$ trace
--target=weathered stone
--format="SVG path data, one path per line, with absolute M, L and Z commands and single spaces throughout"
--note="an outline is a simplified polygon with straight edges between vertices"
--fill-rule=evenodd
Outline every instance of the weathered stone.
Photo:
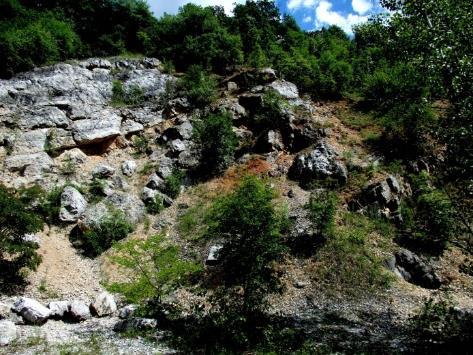
M 186 150 L 186 146 L 184 142 L 182 140 L 178 139 L 171 141 L 169 145 L 170 145 L 171 151 L 176 154 L 178 154 Z
M 308 182 L 314 179 L 327 178 L 332 178 L 337 180 L 341 183 L 345 183 L 348 176 L 347 170 L 344 164 L 338 160 L 338 155 L 333 148 L 326 143 L 319 143 L 314 149 L 307 153 L 300 154 L 296 157 L 290 170 L 290 177 L 307 182 Z
M 86 154 L 82 152 L 79 148 L 76 148 L 72 149 L 62 153 L 58 158 L 60 161 L 65 162 L 70 162 L 73 164 L 77 165 L 85 163 L 88 159 Z
M 137 168 L 137 165 L 135 161 L 131 160 L 126 160 L 128 161 L 123 162 L 121 168 L 124 175 L 128 176 L 132 176 L 135 172 Z
M 48 304 L 48 307 L 50 311 L 50 318 L 57 319 L 64 319 L 67 315 L 69 311 L 70 303 L 69 301 L 53 301 Z
M 156 190 L 158 190 L 163 187 L 164 181 L 163 179 L 159 177 L 156 173 L 152 173 L 154 174 L 151 174 L 146 185 L 149 189 Z
M 22 236 L 22 241 L 26 243 L 30 243 L 35 244 L 39 246 L 41 242 L 40 238 L 38 235 L 34 234 L 26 234 Z
M 441 281 L 440 279 L 431 266 L 426 263 L 417 255 L 406 249 L 402 249 L 395 254 L 396 262 L 396 266 L 399 272 L 406 281 L 429 289 L 438 289 L 441 285 Z
M 17 313 L 22 316 L 25 321 L 32 324 L 41 324 L 45 323 L 48 319 L 50 315 L 50 310 L 41 304 L 37 301 L 30 298 L 22 297 L 13 304 L 13 310 Z
M 157 165 L 157 172 L 160 177 L 164 178 L 168 177 L 172 174 L 175 167 L 174 168 L 174 163 L 172 159 L 164 155 L 161 155 L 157 157 L 156 156 L 155 161 Z
M 280 151 L 284 150 L 283 138 L 280 132 L 273 130 L 269 130 L 261 135 L 258 140 L 257 145 L 258 149 L 263 152 Z
M 259 80 L 262 82 L 271 82 L 277 79 L 277 76 L 275 70 L 271 68 L 262 68 L 258 70 L 258 72 Z
M 13 148 L 12 155 L 19 155 L 37 153 L 45 151 L 45 148 L 47 148 L 47 137 L 48 129 L 39 129 L 37 130 L 29 131 L 22 134 L 15 139 Z
M 97 316 L 101 317 L 113 314 L 117 311 L 117 306 L 113 296 L 107 292 L 102 292 L 95 300 L 91 305 L 91 309 Z
M 105 59 L 97 58 L 93 58 L 88 60 L 84 63 L 86 68 L 90 70 L 97 68 L 108 69 L 112 68 L 112 66 L 111 62 Z
M 119 332 L 134 331 L 139 330 L 143 331 L 144 330 L 151 330 L 157 328 L 157 320 L 153 319 L 145 318 L 128 318 L 130 319 L 125 319 L 118 322 L 114 327 L 114 331 Z
M 69 308 L 69 312 L 68 312 L 70 319 L 71 320 L 75 322 L 81 322 L 91 318 L 92 316 L 89 308 L 85 302 L 79 300 L 75 300 L 70 302 Z
M 47 106 L 38 108 L 34 107 L 30 110 L 17 113 L 20 117 L 18 124 L 20 128 L 25 129 L 31 130 L 37 128 L 45 128 L 58 127 L 65 128 L 70 125 L 70 121 L 64 112 L 58 108 L 54 106 Z
M 113 138 L 121 134 L 121 117 L 109 110 L 104 110 L 97 113 L 91 118 L 75 121 L 72 126 L 74 139 L 78 145 L 84 145 L 94 143 L 96 143 Z
M 61 195 L 61 204 L 59 216 L 60 220 L 66 222 L 76 222 L 82 216 L 85 211 L 87 207 L 87 202 L 80 192 L 75 188 L 70 186 L 66 186 L 63 191 Z
M 138 306 L 133 304 L 132 304 L 121 308 L 118 315 L 120 319 L 127 319 L 133 316 L 136 311 L 138 308 Z
M 121 131 L 122 135 L 127 135 L 133 133 L 138 133 L 144 130 L 144 126 L 140 123 L 130 120 L 125 120 L 121 125 Z
M 95 166 L 92 173 L 93 177 L 98 178 L 108 178 L 114 175 L 115 173 L 115 169 L 112 167 L 108 165 L 102 164 L 98 164 L 100 165 Z
M 17 338 L 17 329 L 14 323 L 8 320 L 0 320 L 0 346 L 6 346 L 8 345 Z
M 221 245 L 212 245 L 209 249 L 208 255 L 206 260 L 206 264 L 209 265 L 215 265 L 219 263 L 219 252 L 222 250 L 223 246 Z
M 275 91 L 284 98 L 287 99 L 296 99 L 299 97 L 299 93 L 296 85 L 292 83 L 288 82 L 284 80 L 277 80 L 268 85 L 270 86 L 269 87 Z
M 227 84 L 227 89 L 229 92 L 233 92 L 238 90 L 238 86 L 235 82 L 231 81 L 230 80 Z

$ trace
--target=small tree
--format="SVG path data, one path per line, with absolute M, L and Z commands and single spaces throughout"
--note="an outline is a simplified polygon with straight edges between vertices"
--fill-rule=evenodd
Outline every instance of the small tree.
M 10 191 L 5 188 L 0 186 L 0 278 L 16 276 L 22 267 L 26 267 L 34 270 L 39 265 L 41 258 L 36 251 L 39 245 L 23 237 L 27 234 L 38 232 L 43 227 L 43 222 L 33 213 L 27 210 L 26 206 Z
M 200 144 L 202 153 L 201 170 L 205 175 L 216 175 L 221 173 L 227 168 L 234 158 L 234 154 L 238 144 L 238 140 L 233 130 L 232 120 L 229 114 L 224 112 L 217 114 L 212 114 L 206 117 L 200 122 L 195 125 L 194 138 Z
M 122 293 L 130 302 L 142 302 L 149 299 L 157 300 L 159 304 L 163 296 L 166 296 L 178 287 L 186 284 L 192 274 L 200 270 L 199 266 L 193 262 L 181 259 L 178 247 L 166 242 L 164 235 L 156 235 L 144 240 L 131 240 L 114 245 L 114 252 L 110 259 L 118 265 L 130 271 L 130 278 L 128 282 L 119 282 L 111 284 L 109 287 L 110 291 Z
M 267 305 L 266 296 L 270 293 L 280 290 L 280 283 L 274 272 L 273 263 L 281 259 L 285 249 L 281 239 L 281 231 L 284 224 L 285 218 L 275 210 L 272 201 L 275 196 L 274 191 L 262 181 L 255 177 L 246 177 L 236 191 L 218 200 L 211 210 L 209 221 L 209 236 L 227 236 L 223 247 L 218 256 L 222 263 L 225 285 L 230 288 L 240 286 L 244 289 L 242 294 L 240 316 L 250 318 L 264 309 Z

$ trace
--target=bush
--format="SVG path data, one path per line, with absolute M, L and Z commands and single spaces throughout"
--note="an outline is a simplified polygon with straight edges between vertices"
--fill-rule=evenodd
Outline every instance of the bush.
M 206 117 L 195 125 L 194 132 L 194 138 L 200 146 L 202 155 L 200 166 L 201 173 L 207 176 L 217 175 L 223 172 L 233 160 L 235 151 L 238 144 L 238 140 L 233 130 L 233 125 L 232 118 L 225 112 L 217 114 L 212 114 Z
M 275 210 L 272 201 L 275 196 L 274 191 L 263 182 L 255 177 L 246 177 L 234 192 L 218 200 L 212 208 L 208 217 L 209 228 L 207 237 L 226 237 L 223 246 L 218 256 L 221 261 L 224 283 L 227 288 L 242 286 L 244 291 L 244 299 L 236 300 L 241 316 L 250 319 L 254 312 L 259 312 L 267 306 L 266 296 L 270 293 L 279 291 L 281 286 L 279 280 L 274 274 L 272 264 L 281 259 L 285 249 L 281 240 L 281 232 L 287 219 Z
M 437 189 L 433 186 L 427 173 L 424 172 L 416 176 L 412 176 L 412 183 L 414 191 L 413 197 L 410 201 L 406 201 L 402 207 L 401 212 L 405 221 L 402 232 L 408 243 L 412 244 L 411 247 L 420 249 L 424 252 L 428 252 L 441 255 L 455 234 L 457 227 L 457 223 L 455 211 L 448 196 L 444 191 Z
M 434 347 L 436 352 L 446 353 L 461 352 L 465 349 L 473 347 L 473 337 L 471 334 L 471 328 L 473 325 L 473 316 L 467 312 L 463 313 L 454 307 L 448 299 L 442 299 L 435 301 L 429 298 L 424 304 L 419 313 L 410 319 L 411 329 L 415 338 L 427 349 Z
M 113 249 L 113 255 L 110 257 L 111 261 L 124 268 L 130 272 L 131 280 L 124 283 L 113 283 L 107 287 L 110 291 L 120 293 L 124 295 L 128 302 L 138 303 L 152 299 L 161 304 L 161 298 L 169 294 L 177 288 L 188 283 L 190 276 L 200 270 L 200 266 L 190 261 L 181 259 L 178 247 L 167 242 L 163 235 L 156 235 L 143 240 L 131 240 L 116 244 Z
M 22 268 L 27 268 L 35 270 L 42 258 L 37 254 L 38 245 L 24 238 L 25 234 L 36 233 L 42 229 L 43 223 L 37 215 L 27 209 L 27 206 L 11 191 L 0 185 L 0 286 L 0 290 L 10 286 L 6 281 L 16 277 Z
M 311 255 L 314 253 L 317 246 L 321 246 L 326 241 L 333 236 L 335 225 L 335 218 L 337 202 L 338 200 L 336 194 L 330 191 L 324 190 L 320 190 L 312 193 L 309 202 L 305 207 L 308 211 L 311 224 L 314 231 L 314 235 L 307 235 L 305 234 L 295 240 L 291 240 L 290 242 L 293 252 L 307 256 Z
M 390 226 L 380 221 L 374 220 L 362 215 L 353 213 L 344 213 L 341 225 L 336 228 L 324 246 L 317 252 L 316 259 L 319 265 L 316 271 L 316 280 L 330 291 L 350 296 L 359 297 L 368 291 L 373 292 L 384 289 L 389 286 L 392 279 L 391 275 L 385 270 L 382 259 L 368 243 L 368 237 L 375 233 L 384 236 L 393 234 Z
M 139 155 L 143 155 L 147 154 L 150 150 L 149 140 L 146 136 L 140 135 L 133 137 L 133 145 Z
M 152 215 L 158 214 L 164 209 L 163 200 L 163 198 L 159 195 L 157 195 L 152 201 L 148 201 L 146 204 L 146 211 L 150 214 L 154 214 Z
M 145 100 L 144 92 L 142 88 L 136 85 L 130 86 L 128 90 L 125 90 L 124 86 L 122 81 L 118 80 L 114 80 L 112 86 L 112 99 L 111 103 L 113 107 L 130 106 L 136 106 L 142 104 Z
M 109 213 L 105 216 L 95 225 L 91 226 L 91 229 L 84 232 L 83 244 L 82 246 L 86 255 L 93 256 L 98 256 L 111 247 L 114 243 L 127 237 L 133 230 L 133 226 L 128 222 L 124 213 L 118 210 L 110 208 Z
M 164 182 L 162 190 L 163 193 L 174 199 L 177 198 L 180 193 L 181 187 L 184 177 L 184 173 L 178 169 L 175 169 L 172 174 L 164 179 Z
M 189 101 L 193 106 L 201 108 L 210 104 L 216 98 L 217 82 L 210 76 L 198 65 L 191 65 L 184 76 L 177 83 L 178 90 L 180 94 L 188 98 Z

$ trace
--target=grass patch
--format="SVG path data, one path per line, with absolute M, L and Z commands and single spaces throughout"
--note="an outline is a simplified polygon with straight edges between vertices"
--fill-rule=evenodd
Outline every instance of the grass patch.
M 380 239 L 384 239 L 388 243 L 389 237 L 394 236 L 394 229 L 389 223 L 376 219 L 372 219 L 357 213 L 344 212 L 339 225 L 335 229 L 333 234 L 319 252 L 316 257 L 317 265 L 315 279 L 320 283 L 330 292 L 352 296 L 358 296 L 386 289 L 390 284 L 393 278 L 383 267 L 383 260 L 376 250 L 379 245 Z M 376 239 L 378 246 L 370 242 Z

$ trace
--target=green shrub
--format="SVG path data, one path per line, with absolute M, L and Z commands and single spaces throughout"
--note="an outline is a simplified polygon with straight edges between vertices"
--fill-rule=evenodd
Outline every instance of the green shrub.
M 207 234 L 209 238 L 226 236 L 223 247 L 219 253 L 225 286 L 229 288 L 242 285 L 245 297 L 239 300 L 234 300 L 238 305 L 242 317 L 251 318 L 253 312 L 259 312 L 267 306 L 267 294 L 281 290 L 280 280 L 274 275 L 271 265 L 281 259 L 285 250 L 281 238 L 281 233 L 286 221 L 281 214 L 276 211 L 272 203 L 275 194 L 273 190 L 262 181 L 255 177 L 246 177 L 234 192 L 216 201 L 210 212 L 207 220 L 209 228 Z
M 184 173 L 180 170 L 179 169 L 175 169 L 172 174 L 164 179 L 164 182 L 162 192 L 170 197 L 174 199 L 177 198 L 180 193 L 184 177 Z
M 152 215 L 158 214 L 164 209 L 163 200 L 163 198 L 159 195 L 157 195 L 154 199 L 153 201 L 148 201 L 146 204 L 146 211 L 150 214 L 154 214 Z
M 288 106 L 287 103 L 280 94 L 273 90 L 269 90 L 263 94 L 263 102 L 261 106 L 256 113 L 255 120 L 260 130 L 261 129 L 284 129 L 287 122 L 284 116 L 283 109 Z
M 436 351 L 445 352 L 461 352 L 465 349 L 470 348 L 473 344 L 473 337 L 471 334 L 471 328 L 473 325 L 473 317 L 467 313 L 462 314 L 459 310 L 455 308 L 450 300 L 443 298 L 437 301 L 430 299 L 426 301 L 418 313 L 410 319 L 411 331 L 418 342 L 425 345 L 427 349 L 431 347 L 434 342 Z
M 428 173 L 424 172 L 411 178 L 414 191 L 413 198 L 404 202 L 401 210 L 404 221 L 402 231 L 404 238 L 408 237 L 407 242 L 412 243 L 412 247 L 418 248 L 425 252 L 440 254 L 444 251 L 454 236 L 458 225 L 455 211 L 447 194 L 443 191 L 434 187 L 431 182 Z
M 149 152 L 150 148 L 150 145 L 149 140 L 146 136 L 142 135 L 138 135 L 133 137 L 133 145 L 139 155 L 145 155 Z
M 116 107 L 123 106 L 125 103 L 125 91 L 123 86 L 123 82 L 119 80 L 114 80 L 112 84 L 112 105 Z
M 181 259 L 178 247 L 167 242 L 163 235 L 156 235 L 143 240 L 131 240 L 124 242 L 115 244 L 110 260 L 130 272 L 131 277 L 130 281 L 123 283 L 113 283 L 107 287 L 110 291 L 120 293 L 124 295 L 128 302 L 138 303 L 152 299 L 160 303 L 162 298 L 172 292 L 177 288 L 187 284 L 189 281 L 190 276 L 200 271 L 201 267 L 193 262 Z
M 201 148 L 201 152 L 202 156 L 200 165 L 200 169 L 203 174 L 208 176 L 217 175 L 223 172 L 233 160 L 235 151 L 238 144 L 238 140 L 233 130 L 233 125 L 232 118 L 225 112 L 217 114 L 211 114 L 204 118 L 201 122 L 197 122 L 194 127 L 194 138 Z
M 102 218 L 96 225 L 91 226 L 91 228 L 84 233 L 82 246 L 86 255 L 93 256 L 97 256 L 110 248 L 114 243 L 127 237 L 133 230 L 133 226 L 128 221 L 124 213 L 118 210 L 109 207 L 109 213 Z
M 27 209 L 27 207 L 13 192 L 0 185 L 0 291 L 11 286 L 7 283 L 16 277 L 22 268 L 27 268 L 35 270 L 42 258 L 37 254 L 38 244 L 24 239 L 24 235 L 38 232 L 42 229 L 43 223 L 39 217 L 34 213 Z
M 318 252 L 316 256 L 319 266 L 316 272 L 315 279 L 331 292 L 343 294 L 348 296 L 359 297 L 369 291 L 374 292 L 388 288 L 393 278 L 385 269 L 383 265 L 383 259 L 377 255 L 372 246 L 368 244 L 368 236 L 377 233 L 385 237 L 393 234 L 391 227 L 384 222 L 374 220 L 362 215 L 353 213 L 345 213 L 342 220 L 342 224 L 336 228 L 325 244 Z
M 321 190 L 312 193 L 309 201 L 305 207 L 308 211 L 312 232 L 298 236 L 288 241 L 292 251 L 295 255 L 309 256 L 313 255 L 318 247 L 322 246 L 325 241 L 332 236 L 333 232 L 334 232 L 336 207 L 338 199 L 335 193 L 325 190 Z
M 94 177 L 90 183 L 87 188 L 87 192 L 91 203 L 95 203 L 98 202 L 104 198 L 105 196 L 106 181 L 102 179 Z
M 182 95 L 188 98 L 189 102 L 196 107 L 202 108 L 210 104 L 216 97 L 217 91 L 217 83 L 215 79 L 207 74 L 199 65 L 191 65 L 184 76 L 177 82 L 177 89 L 180 93 Z
M 60 224 L 59 216 L 61 201 L 61 195 L 66 185 L 56 187 L 49 192 L 44 190 L 40 186 L 36 185 L 29 188 L 19 190 L 19 198 L 24 204 L 29 206 L 30 210 L 40 216 L 48 224 Z

